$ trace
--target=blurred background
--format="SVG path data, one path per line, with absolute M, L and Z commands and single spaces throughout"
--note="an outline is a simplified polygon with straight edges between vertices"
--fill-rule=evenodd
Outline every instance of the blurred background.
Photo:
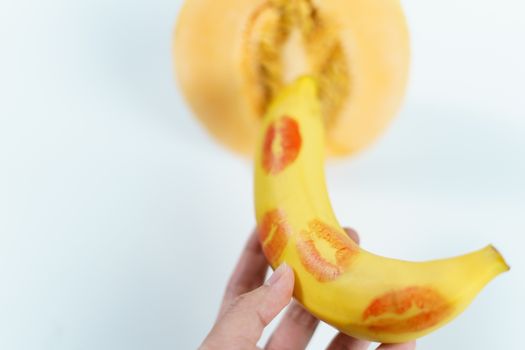
M 40 349 L 195 349 L 212 325 L 227 278 L 253 225 L 251 163 L 216 145 L 193 118 L 178 91 L 172 75 L 171 34 L 182 0 L 0 0 L 0 350 Z M 386 134 L 371 148 L 354 158 L 328 162 L 328 186 L 339 221 L 358 230 L 367 249 L 388 256 L 417 260 L 453 256 L 494 242 L 506 257 L 513 270 L 492 282 L 457 321 L 419 341 L 419 349 L 519 349 L 525 308 L 525 103 L 524 92 L 525 72 L 525 4 L 517 0 L 452 0 L 430 1 L 404 0 L 412 37 L 413 59 L 410 84 L 404 107 Z M 312 340 L 311 349 L 323 349 L 336 331 L 323 324 Z

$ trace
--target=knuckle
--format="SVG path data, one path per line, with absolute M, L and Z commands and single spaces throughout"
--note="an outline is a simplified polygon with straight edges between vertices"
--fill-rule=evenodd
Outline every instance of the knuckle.
M 232 302 L 232 307 L 237 307 L 245 303 L 247 297 L 246 294 L 240 294 L 235 297 Z
M 230 283 L 226 288 L 225 294 L 230 296 L 232 297 L 236 297 L 243 294 L 253 290 L 254 289 L 258 287 L 257 283 L 253 282 L 248 283 L 244 282 L 237 282 L 235 283 Z

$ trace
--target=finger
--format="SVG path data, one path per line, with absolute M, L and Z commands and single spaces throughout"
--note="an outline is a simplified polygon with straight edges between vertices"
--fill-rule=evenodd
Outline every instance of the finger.
M 327 350 L 365 350 L 369 348 L 370 342 L 364 340 L 360 340 L 339 332 L 329 345 Z
M 301 305 L 294 301 L 289 307 L 279 324 L 277 328 L 269 340 L 265 348 L 268 350 L 274 350 L 285 349 L 290 350 L 301 349 L 305 349 L 311 338 L 319 322 L 319 320 L 306 311 Z
M 231 305 L 218 320 L 203 344 L 213 348 L 236 349 L 240 349 L 253 348 L 259 339 L 264 329 L 272 319 L 276 317 L 280 311 L 286 307 L 292 298 L 294 279 L 293 272 L 289 266 L 283 264 L 274 272 L 266 284 L 250 292 L 237 297 Z
M 348 235 L 354 242 L 358 244 L 360 243 L 360 239 L 358 234 L 354 229 L 345 227 L 344 229 L 345 231 Z
M 219 318 L 224 312 L 237 297 L 243 294 L 253 290 L 263 284 L 268 268 L 267 261 L 262 251 L 257 232 L 258 231 L 254 230 L 247 242 L 227 285 L 219 313 Z
M 376 350 L 413 350 L 416 348 L 416 344 L 414 340 L 413 342 L 398 344 L 383 344 L 379 346 Z

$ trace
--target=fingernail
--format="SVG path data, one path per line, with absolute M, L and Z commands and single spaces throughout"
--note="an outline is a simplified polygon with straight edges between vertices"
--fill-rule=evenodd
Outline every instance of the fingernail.
M 269 286 L 271 286 L 277 283 L 277 282 L 286 272 L 289 268 L 289 267 L 286 263 L 282 263 L 273 273 L 267 281 L 266 284 Z

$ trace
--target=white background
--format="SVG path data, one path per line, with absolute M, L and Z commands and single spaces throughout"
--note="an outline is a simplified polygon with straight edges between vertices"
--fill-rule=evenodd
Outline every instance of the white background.
M 95 349 L 195 349 L 213 322 L 224 285 L 254 221 L 252 212 L 251 163 L 217 146 L 201 129 L 182 101 L 172 77 L 170 50 L 172 29 L 181 0 L 0 0 L 0 350 Z M 512 271 L 496 279 L 454 323 L 419 341 L 419 349 L 522 349 L 525 284 L 525 87 L 525 5 L 520 0 L 449 0 L 431 1 L 409 0 L 404 2 L 411 29 L 413 49 L 412 77 L 405 106 L 384 137 L 366 152 L 354 158 L 328 164 L 328 183 L 339 220 L 360 230 L 364 247 L 380 254 L 409 259 L 427 259 L 456 255 L 494 242 L 512 266 Z M 311 349 L 323 349 L 335 331 L 323 325 L 313 339 Z

